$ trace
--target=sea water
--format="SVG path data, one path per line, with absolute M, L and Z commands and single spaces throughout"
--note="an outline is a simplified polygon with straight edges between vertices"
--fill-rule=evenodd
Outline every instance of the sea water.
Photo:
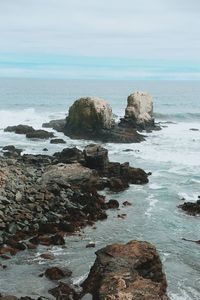
M 154 97 L 154 112 L 156 121 L 161 123 L 162 130 L 145 133 L 147 137 L 145 141 L 139 144 L 103 144 L 109 151 L 110 160 L 122 162 L 128 161 L 132 166 L 144 168 L 147 172 L 152 172 L 149 183 L 143 186 L 132 185 L 126 191 L 119 193 L 104 192 L 108 200 L 115 197 L 120 203 L 120 211 L 110 210 L 108 220 L 97 222 L 96 229 L 89 227 L 84 229 L 81 237 L 75 236 L 66 239 L 67 248 L 53 247 L 48 249 L 55 254 L 55 259 L 51 264 L 61 266 L 65 265 L 73 271 L 73 279 L 76 284 L 86 277 L 89 270 L 95 259 L 95 251 L 103 246 L 116 242 L 126 243 L 131 240 L 145 240 L 155 244 L 161 257 L 168 282 L 168 294 L 172 300 L 195 300 L 200 299 L 200 245 L 188 242 L 181 239 L 200 240 L 200 221 L 198 217 L 189 216 L 176 207 L 184 200 L 196 201 L 200 192 L 200 86 L 199 82 L 127 81 L 46 80 L 26 79 L 0 79 L 0 147 L 11 144 L 23 149 L 25 153 L 43 153 L 42 148 L 48 148 L 49 155 L 64 148 L 76 146 L 81 149 L 91 141 L 72 140 L 61 133 L 54 133 L 66 141 L 66 145 L 54 145 L 46 141 L 34 141 L 13 133 L 6 133 L 2 130 L 9 125 L 27 124 L 40 129 L 43 123 L 53 119 L 65 118 L 69 107 L 77 99 L 84 96 L 96 96 L 106 99 L 112 107 L 115 118 L 118 119 L 123 116 L 126 105 L 126 99 L 129 94 L 135 91 L 147 91 Z M 4 293 L 35 296 L 40 295 L 49 295 L 45 292 L 53 285 L 47 279 L 38 277 L 50 263 L 39 258 L 40 253 L 46 251 L 42 246 L 34 251 L 24 251 L 6 263 L 8 268 L 0 272 L 0 292 Z M 89 241 L 95 241 L 96 249 L 84 248 Z M 127 208 L 121 204 L 127 199 L 133 205 Z M 116 216 L 120 213 L 128 214 L 125 219 L 120 219 Z

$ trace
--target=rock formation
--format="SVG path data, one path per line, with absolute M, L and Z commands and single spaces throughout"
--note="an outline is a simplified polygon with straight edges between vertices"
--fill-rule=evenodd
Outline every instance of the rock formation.
M 120 125 L 123 126 L 131 127 L 143 130 L 144 129 L 151 129 L 154 127 L 153 108 L 153 99 L 151 95 L 147 93 L 140 92 L 136 92 L 128 96 L 127 102 L 127 106 L 125 111 L 125 115 L 123 119 L 121 119 L 121 121 Z
M 167 284 L 165 275 L 162 269 L 161 261 L 155 247 L 151 243 L 136 241 L 132 241 L 124 245 L 122 244 L 114 244 L 101 249 L 96 252 L 97 257 L 95 262 L 91 269 L 87 279 L 82 283 L 83 290 L 83 294 L 92 294 L 93 299 L 106 300 L 110 299 L 115 300 L 133 300 L 165 300 L 169 299 L 166 293 Z

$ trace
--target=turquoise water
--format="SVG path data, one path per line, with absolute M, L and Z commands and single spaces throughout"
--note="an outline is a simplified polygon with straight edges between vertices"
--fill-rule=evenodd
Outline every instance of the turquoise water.
M 143 168 L 147 171 L 152 171 L 149 184 L 142 186 L 132 185 L 127 191 L 117 194 L 106 192 L 107 198 L 116 198 L 121 203 L 125 200 L 132 202 L 133 206 L 126 208 L 120 205 L 120 213 L 126 213 L 128 217 L 123 220 L 117 218 L 118 211 L 110 211 L 108 220 L 97 223 L 96 229 L 89 227 L 85 229 L 82 238 L 76 236 L 66 240 L 67 250 L 54 247 L 50 249 L 56 256 L 55 265 L 64 264 L 72 269 L 74 282 L 79 282 L 87 273 L 95 258 L 94 251 L 108 243 L 119 242 L 126 242 L 132 239 L 146 240 L 155 244 L 161 256 L 168 281 L 168 292 L 172 300 L 195 300 L 200 299 L 200 264 L 199 260 L 200 246 L 182 240 L 183 237 L 194 240 L 200 240 L 200 225 L 199 218 L 187 216 L 176 207 L 184 196 L 185 200 L 195 201 L 200 193 L 200 161 L 199 157 L 200 141 L 200 131 L 190 131 L 192 127 L 200 130 L 200 86 L 198 82 L 167 82 L 95 81 L 37 80 L 16 80 L 6 79 L 0 81 L 0 146 L 11 144 L 24 148 L 24 152 L 40 153 L 44 147 L 48 148 L 50 154 L 62 149 L 62 145 L 53 145 L 46 141 L 39 142 L 27 141 L 25 137 L 15 135 L 11 133 L 4 133 L 2 129 L 9 125 L 24 123 L 40 128 L 43 122 L 53 118 L 65 117 L 69 106 L 79 97 L 92 95 L 104 98 L 110 103 L 117 118 L 123 115 L 126 104 L 126 98 L 131 92 L 139 90 L 151 93 L 154 98 L 154 108 L 156 120 L 162 122 L 163 127 L 161 131 L 149 133 L 145 142 L 138 144 L 104 144 L 109 150 L 110 160 L 121 161 L 119 162 L 129 161 L 131 165 Z M 46 279 L 37 277 L 46 267 L 45 263 L 38 258 L 38 254 L 45 250 L 41 248 L 34 252 L 23 252 L 8 262 L 9 267 L 0 278 L 0 286 L 3 292 L 35 295 L 43 293 L 51 285 Z M 82 149 L 89 141 L 77 141 L 64 137 L 67 143 L 65 147 L 76 145 Z M 96 241 L 96 249 L 84 248 L 88 241 Z M 123 152 L 127 149 L 131 149 L 131 152 Z M 63 136 L 60 132 L 58 136 Z

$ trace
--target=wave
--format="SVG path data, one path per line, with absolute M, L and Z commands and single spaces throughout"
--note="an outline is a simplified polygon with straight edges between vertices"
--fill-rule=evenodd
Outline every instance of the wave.
M 154 113 L 154 115 L 155 119 L 167 121 L 192 121 L 197 120 L 195 121 L 200 121 L 200 113 L 166 113 L 168 114 L 160 113 Z

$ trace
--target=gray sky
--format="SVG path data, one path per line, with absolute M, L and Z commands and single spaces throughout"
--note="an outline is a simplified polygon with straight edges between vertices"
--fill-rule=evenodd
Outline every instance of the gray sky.
M 30 55 L 33 54 L 60 54 L 79 57 L 83 56 L 140 59 L 190 60 L 199 61 L 200 47 L 200 0 L 103 0 L 99 1 L 91 0 L 0 0 L 0 52 Z

